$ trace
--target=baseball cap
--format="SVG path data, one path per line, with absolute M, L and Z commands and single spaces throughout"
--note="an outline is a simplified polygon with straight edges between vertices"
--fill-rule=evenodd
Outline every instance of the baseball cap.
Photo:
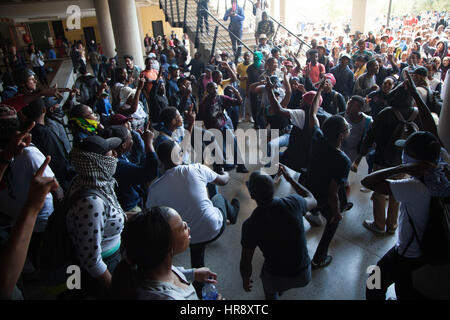
M 277 87 L 281 87 L 282 85 L 279 78 L 277 77 L 279 76 L 274 75 L 270 77 L 270 81 Z
M 228 58 L 229 54 L 225 51 L 224 51 L 219 55 L 222 56 L 227 56 Z
M 169 71 L 170 72 L 176 70 L 180 69 L 179 68 L 178 65 L 174 64 L 170 65 L 168 69 Z
M 56 97 L 46 97 L 45 96 L 44 101 L 45 106 L 47 109 L 53 107 L 55 105 L 60 103 L 60 100 L 55 98 Z
M 419 131 L 412 134 L 405 140 L 401 139 L 396 141 L 395 144 L 397 147 L 404 148 L 409 150 L 413 153 L 416 160 L 423 161 L 434 161 L 439 158 L 441 147 L 440 143 L 436 137 L 432 133 L 423 131 Z
M 116 149 L 122 142 L 121 138 L 114 137 L 106 139 L 96 135 L 97 136 L 90 136 L 77 143 L 76 147 L 81 150 L 87 152 L 95 153 L 99 154 L 104 155 L 110 151 Z
M 345 51 L 340 54 L 340 59 L 345 58 L 349 59 L 350 62 L 352 59 L 350 55 L 346 52 Z
M 261 34 L 259 37 L 259 39 L 268 39 L 266 34 Z
M 389 38 L 389 35 L 387 34 L 382 34 L 381 38 L 379 39 L 383 39 L 385 37 Z
M 147 56 L 150 58 L 156 58 L 156 54 L 152 52 L 153 53 L 151 53 Z
M 428 73 L 428 71 L 425 67 L 421 66 L 420 66 L 415 69 L 414 70 L 412 73 L 415 74 L 422 76 L 427 77 Z
M 132 119 L 131 117 L 125 117 L 124 115 L 120 114 L 114 114 L 110 119 L 110 124 L 113 125 L 122 125 L 129 121 L 133 120 Z
M 336 80 L 333 74 L 329 73 L 327 73 L 326 75 L 325 73 L 325 78 L 330 80 L 333 86 L 336 84 Z
M 308 105 L 312 105 L 314 98 L 317 93 L 316 91 L 309 91 L 302 95 L 303 101 L 305 101 Z M 321 105 L 323 101 L 323 99 L 321 96 L 320 99 L 319 105 Z

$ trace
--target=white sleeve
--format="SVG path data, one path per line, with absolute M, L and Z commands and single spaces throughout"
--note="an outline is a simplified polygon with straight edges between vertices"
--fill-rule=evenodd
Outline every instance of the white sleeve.
M 301 129 L 303 129 L 305 124 L 305 114 L 304 110 L 298 109 L 285 109 L 289 112 L 292 124 L 297 127 Z
M 411 201 L 411 195 L 418 194 L 426 193 L 427 190 L 424 184 L 418 180 L 413 178 L 407 178 L 409 179 L 393 180 L 386 180 L 389 182 L 391 191 L 395 199 L 399 202 L 407 203 Z
M 211 183 L 217 179 L 218 174 L 212 170 L 208 167 L 204 165 L 199 164 L 199 168 L 202 175 L 205 179 L 207 183 Z

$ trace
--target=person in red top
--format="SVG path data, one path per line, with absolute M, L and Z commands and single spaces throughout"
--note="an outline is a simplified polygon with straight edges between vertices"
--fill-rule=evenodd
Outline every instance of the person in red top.
M 321 78 L 325 73 L 325 68 L 323 64 L 319 63 L 318 62 L 318 51 L 314 49 L 313 49 L 309 51 L 309 61 L 310 61 L 305 67 L 303 71 L 305 77 L 309 77 L 314 85 L 319 82 Z
M 153 86 L 153 81 L 157 80 L 159 78 L 159 74 L 158 71 L 152 68 L 152 59 L 153 58 L 150 57 L 146 58 L 145 63 L 146 69 L 141 72 L 140 76 L 144 76 L 146 80 L 146 82 L 144 88 L 144 93 L 148 101 L 150 93 L 150 92 Z

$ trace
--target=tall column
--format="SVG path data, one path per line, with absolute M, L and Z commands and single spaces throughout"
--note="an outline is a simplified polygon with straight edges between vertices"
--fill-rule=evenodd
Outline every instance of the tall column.
M 111 18 L 114 23 L 113 26 L 115 42 L 117 47 L 118 52 L 119 64 L 123 66 L 124 62 L 123 55 L 133 55 L 135 64 L 142 68 L 144 67 L 143 52 L 141 42 L 135 1 L 131 0 L 109 0 L 109 6 Z
M 356 30 L 364 33 L 366 32 L 366 26 L 367 4 L 367 0 L 353 0 L 352 12 L 351 33 L 355 34 Z
M 115 43 L 113 30 L 110 13 L 109 9 L 108 0 L 94 0 L 94 2 L 96 13 L 97 21 L 101 39 L 101 43 L 104 53 L 104 55 L 110 58 L 115 56 L 115 50 L 116 46 Z
M 442 89 L 445 94 L 444 97 L 443 106 L 440 115 L 439 119 L 438 132 L 439 136 L 447 151 L 450 153 L 450 77 L 449 71 L 446 76 L 446 80 Z
M 280 21 L 285 27 L 286 25 L 286 1 L 288 0 L 280 0 Z

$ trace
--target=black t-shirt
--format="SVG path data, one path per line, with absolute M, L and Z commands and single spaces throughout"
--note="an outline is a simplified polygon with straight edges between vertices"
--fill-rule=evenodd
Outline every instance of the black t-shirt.
M 311 151 L 308 168 L 308 172 L 306 182 L 306 186 L 313 194 L 320 205 L 326 204 L 328 197 L 328 187 L 333 179 L 338 185 L 342 185 L 347 181 L 351 165 L 351 162 L 347 155 L 343 152 L 330 145 L 326 140 L 321 129 L 317 126 L 314 126 L 311 130 L 312 134 Z
M 291 195 L 284 198 L 279 198 L 275 197 L 271 205 L 263 208 L 257 207 L 249 218 L 243 223 L 241 244 L 244 248 L 251 249 L 259 247 L 265 257 L 264 268 L 269 274 L 277 276 L 295 276 L 310 265 L 310 260 L 307 249 L 303 218 L 307 211 L 305 199 L 298 195 Z
M 248 85 L 250 85 L 254 83 L 259 81 L 260 76 L 264 73 L 265 69 L 264 70 L 264 65 L 262 62 L 259 68 L 258 68 L 253 64 L 252 64 L 247 68 L 247 72 L 248 80 L 247 78 Z
M 399 122 L 394 113 L 391 109 L 385 108 L 377 115 L 374 121 L 372 130 L 371 134 L 373 138 L 373 142 L 376 143 L 376 148 L 374 158 L 375 163 L 381 166 L 390 166 L 392 165 L 386 162 L 384 150 L 390 142 L 396 128 Z M 400 113 L 403 115 L 404 119 L 408 119 L 412 113 L 413 109 L 408 109 L 404 110 L 399 108 Z M 398 153 L 392 157 L 397 159 L 397 161 L 394 165 L 401 165 L 401 148 L 398 148 Z M 421 124 L 419 120 L 419 116 L 418 115 L 414 121 L 418 126 L 420 130 Z

